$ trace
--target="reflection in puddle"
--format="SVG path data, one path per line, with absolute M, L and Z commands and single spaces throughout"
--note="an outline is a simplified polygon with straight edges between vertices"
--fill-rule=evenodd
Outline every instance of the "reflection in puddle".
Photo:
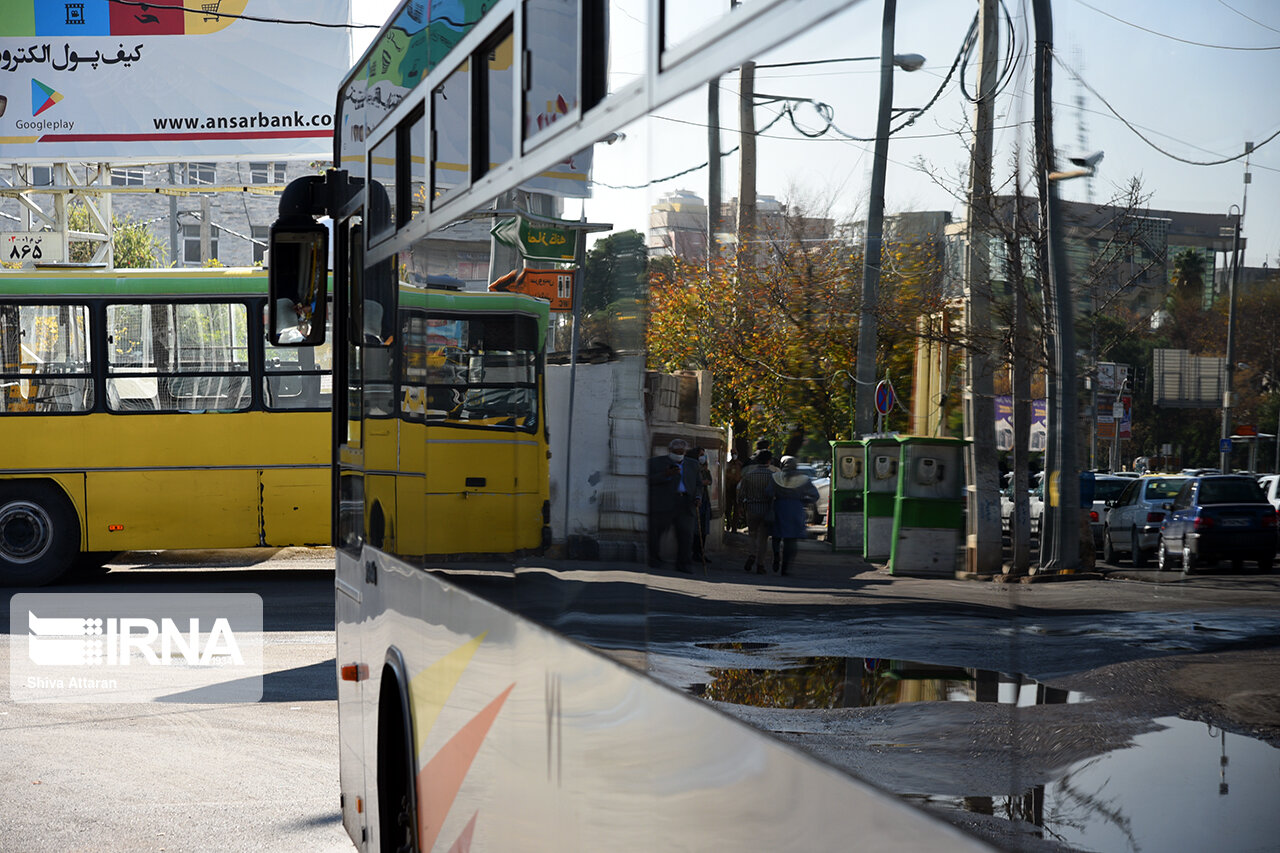
M 710 682 L 692 686 L 692 692 L 710 700 L 750 706 L 783 709 L 821 709 L 867 707 L 912 702 L 992 702 L 1022 706 L 1083 702 L 1082 694 L 1053 688 L 1018 676 L 977 669 L 939 666 L 909 661 L 870 658 L 808 657 L 787 662 L 775 669 L 737 668 L 716 668 L 709 670 Z M 716 648 L 723 648 L 764 644 L 716 644 Z
M 1132 746 L 1070 765 L 1052 781 L 1015 796 L 946 797 L 910 796 L 915 801 L 1026 822 L 1040 836 L 1061 842 L 1072 848 L 1109 853 L 1113 851 L 1219 851 L 1276 850 L 1280 834 L 1280 749 L 1250 738 L 1224 732 L 1200 723 L 1172 717 L 1155 720 L 1163 729 L 1134 737 Z

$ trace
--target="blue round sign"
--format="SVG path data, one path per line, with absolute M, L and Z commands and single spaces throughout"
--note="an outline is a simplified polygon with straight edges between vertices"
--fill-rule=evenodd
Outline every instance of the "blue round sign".
M 875 392 L 875 406 L 878 413 L 885 416 L 893 407 L 895 400 L 894 392 L 891 384 L 887 380 L 883 380 L 877 384 Z

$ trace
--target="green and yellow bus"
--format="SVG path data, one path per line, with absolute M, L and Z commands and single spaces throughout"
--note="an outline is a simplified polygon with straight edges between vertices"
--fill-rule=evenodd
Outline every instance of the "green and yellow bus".
M 329 345 L 276 348 L 263 335 L 268 278 L 261 269 L 200 270 L 110 270 L 21 271 L 0 273 L 0 445 L 7 449 L 0 470 L 0 586 L 49 584 L 78 564 L 98 565 L 120 551 L 329 544 L 332 506 L 330 482 L 332 369 Z

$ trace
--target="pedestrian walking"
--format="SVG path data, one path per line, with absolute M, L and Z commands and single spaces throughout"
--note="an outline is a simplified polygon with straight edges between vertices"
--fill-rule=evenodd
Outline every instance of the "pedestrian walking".
M 773 511 L 774 488 L 773 471 L 770 465 L 773 456 L 768 449 L 755 451 L 749 463 L 743 470 L 737 498 L 743 512 L 743 517 L 747 526 L 750 544 L 750 554 L 743 569 L 749 571 L 754 567 L 757 574 L 764 574 L 774 516 Z
M 704 568 L 709 562 L 705 547 L 710 525 L 711 507 L 711 498 L 710 489 L 712 478 L 705 449 L 695 446 L 688 450 L 686 456 L 696 461 L 699 480 L 699 487 L 697 493 L 696 527 L 692 545 L 692 554 L 694 561 L 702 563 Z
M 688 442 L 677 438 L 669 443 L 668 454 L 650 458 L 647 471 L 649 514 L 648 549 L 649 566 L 653 568 L 661 567 L 660 550 L 662 538 L 668 529 L 674 528 L 676 543 L 675 568 L 681 572 L 691 574 L 690 563 L 698 503 L 699 479 L 696 461 L 686 457 Z
M 819 494 L 809 477 L 798 470 L 798 460 L 793 456 L 784 456 L 781 460 L 781 470 L 772 474 L 774 501 L 774 522 L 773 535 L 775 544 L 781 539 L 781 561 L 779 566 L 775 555 L 775 571 L 783 575 L 788 574 L 798 549 L 798 540 L 807 537 L 807 516 L 806 503 L 817 502 Z
M 741 527 L 740 511 L 737 500 L 737 494 L 743 467 L 735 449 L 733 450 L 725 466 L 724 480 L 725 484 L 724 503 L 725 531 L 735 531 Z

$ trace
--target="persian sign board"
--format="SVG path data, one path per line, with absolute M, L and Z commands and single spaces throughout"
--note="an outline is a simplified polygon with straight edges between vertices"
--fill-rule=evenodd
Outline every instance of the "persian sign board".
M 63 248 L 63 235 L 59 233 L 45 231 L 41 232 L 5 232 L 0 240 L 1 259 L 7 264 L 19 264 L 23 267 L 29 268 L 38 263 L 54 263 L 64 261 Z
M 332 149 L 334 88 L 350 64 L 350 43 L 346 29 L 269 22 L 242 17 L 345 24 L 350 18 L 350 0 L 310 0 L 305 5 L 285 0 L 173 0 L 155 7 L 102 1 L 7 0 L 0 16 L 0 142 L 7 162 L 102 161 L 117 163 L 202 159 L 327 156 Z

